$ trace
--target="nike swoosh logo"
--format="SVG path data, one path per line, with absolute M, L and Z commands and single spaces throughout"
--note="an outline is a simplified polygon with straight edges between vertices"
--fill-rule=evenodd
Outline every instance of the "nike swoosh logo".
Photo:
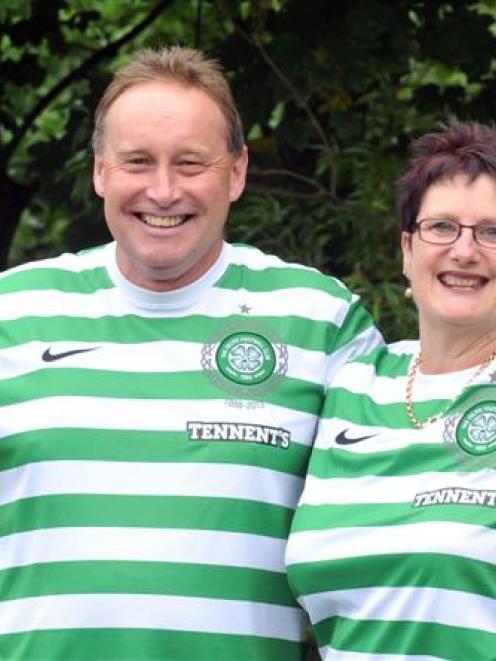
M 42 360 L 45 362 L 52 362 L 60 360 L 68 357 L 74 355 L 87 352 L 92 351 L 100 347 L 93 347 L 80 349 L 76 349 L 64 352 L 58 353 L 51 353 L 51 347 L 47 348 L 42 355 Z
M 347 437 L 346 434 L 348 431 L 347 429 L 342 431 L 336 436 L 335 440 L 337 444 L 342 445 L 349 445 L 365 440 L 370 439 L 378 434 L 374 434 L 360 437 L 352 438 Z

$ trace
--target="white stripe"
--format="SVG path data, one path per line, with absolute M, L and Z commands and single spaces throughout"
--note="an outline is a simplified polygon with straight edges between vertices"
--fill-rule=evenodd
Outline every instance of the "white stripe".
M 37 261 L 32 261 L 10 269 L 0 275 L 0 279 L 8 278 L 12 274 L 29 271 L 36 269 L 53 269 L 78 273 L 87 270 L 101 267 L 105 267 L 106 257 L 108 249 L 108 244 L 99 247 L 83 255 L 79 255 L 70 253 L 64 253 L 56 257 Z
M 63 396 L 42 398 L 0 408 L 0 439 L 10 434 L 49 428 L 60 428 L 113 429 L 159 431 L 186 431 L 188 421 L 216 422 L 231 421 L 233 416 L 224 400 L 167 400 L 129 399 Z M 316 416 L 276 405 L 264 404 L 264 419 L 270 420 L 271 426 L 283 428 L 291 431 L 291 443 L 311 444 L 315 433 Z M 260 425 L 260 409 L 244 408 L 242 413 L 243 423 Z M 238 422 L 241 414 L 237 412 Z
M 339 417 L 335 416 L 331 418 L 321 418 L 319 422 L 319 432 L 315 441 L 315 447 L 323 450 L 338 449 L 357 454 L 367 454 L 377 452 L 400 450 L 412 445 L 438 445 L 442 447 L 445 422 L 444 417 L 419 430 L 412 428 L 408 429 L 404 428 L 399 429 L 368 425 L 361 425 Z M 354 438 L 369 437 L 358 442 L 347 445 L 336 444 L 335 438 L 341 433 L 345 433 L 347 438 Z M 443 446 L 448 450 L 449 446 Z M 346 412 L 340 410 L 341 414 Z
M 450 626 L 481 630 L 496 633 L 496 601 L 488 597 L 462 591 L 428 587 L 371 587 L 323 592 L 303 597 L 299 600 L 311 616 L 312 622 L 317 623 L 329 617 L 338 616 L 360 620 L 378 620 L 390 622 L 401 621 L 408 621 L 440 624 Z
M 245 266 L 252 270 L 265 270 L 269 268 L 292 269 L 299 271 L 307 271 L 316 273 L 321 275 L 323 283 L 326 279 L 332 279 L 344 289 L 346 288 L 339 280 L 322 275 L 317 269 L 297 263 L 284 261 L 276 255 L 271 254 L 267 254 L 256 248 L 251 246 L 231 245 L 230 262 L 241 266 Z
M 319 425 L 319 430 L 313 447 L 323 450 L 337 449 L 356 454 L 367 454 L 375 452 L 398 450 L 407 447 L 413 443 L 422 443 L 429 444 L 441 442 L 441 437 L 432 433 L 436 423 L 429 425 L 428 434 L 423 434 L 426 430 L 405 429 L 397 430 L 369 425 L 359 425 L 338 417 L 333 417 L 332 419 L 320 418 Z M 334 442 L 339 433 L 345 433 L 347 438 L 362 438 L 362 441 L 347 445 L 340 445 Z
M 37 261 L 32 261 L 13 268 L 1 275 L 0 278 L 13 273 L 35 269 L 48 269 L 52 268 L 77 272 L 105 265 L 115 254 L 115 241 L 105 245 L 99 246 L 93 250 L 81 255 L 70 253 L 64 253 L 56 257 Z M 337 279 L 321 274 L 317 269 L 298 263 L 284 261 L 275 255 L 265 253 L 254 247 L 228 244 L 224 244 L 229 251 L 229 261 L 234 264 L 245 266 L 252 270 L 265 270 L 269 268 L 292 269 L 299 271 L 310 271 L 321 275 L 323 280 L 332 280 L 346 291 L 345 285 Z
M 0 538 L 0 570 L 40 563 L 79 561 L 131 561 L 185 563 L 253 568 L 284 573 L 283 557 L 286 540 L 246 533 L 194 530 L 143 528 L 70 527 L 45 529 L 8 535 Z
M 420 348 L 420 344 L 418 340 L 401 340 L 393 343 L 388 344 L 388 353 L 400 356 L 409 356 L 417 354 Z
M 251 314 L 257 316 L 293 316 L 324 322 L 332 321 L 339 327 L 348 311 L 348 302 L 319 290 L 301 287 L 291 289 L 290 296 L 282 290 L 278 297 L 275 291 L 263 292 L 249 292 L 242 289 L 232 290 L 219 288 L 215 290 L 215 296 L 202 296 L 188 308 L 188 315 L 203 315 L 213 318 L 225 318 L 227 313 L 239 313 L 240 301 L 251 308 Z M 38 291 L 34 297 L 32 290 L 2 294 L 2 306 L 0 310 L 0 321 L 15 320 L 26 316 L 41 317 L 63 316 L 81 318 L 88 320 L 104 317 L 118 317 L 130 314 L 136 314 L 136 309 L 123 298 L 118 289 L 100 289 L 93 293 L 77 293 L 54 290 Z M 160 308 L 140 308 L 140 318 L 164 318 L 164 309 Z M 167 318 L 184 318 L 186 311 L 182 308 L 167 309 Z
M 443 661 L 442 657 L 436 657 L 428 655 L 420 655 L 388 654 L 353 652 L 337 650 L 329 646 L 319 647 L 319 652 L 323 661 Z
M 203 344 L 184 341 L 157 341 L 134 344 L 95 342 L 43 342 L 35 341 L 14 347 L 3 349 L 0 370 L 1 378 L 10 378 L 33 372 L 40 369 L 62 369 L 70 367 L 121 372 L 146 373 L 167 373 L 197 371 L 202 369 L 201 365 Z M 320 384 L 324 382 L 326 369 L 330 360 L 323 352 L 309 350 L 288 346 L 288 369 L 286 376 Z M 79 349 L 93 349 L 86 352 L 77 354 L 49 363 L 43 362 L 42 355 L 49 347 L 52 355 Z M 336 352 L 332 357 L 332 366 L 336 358 Z
M 333 382 L 333 386 L 345 389 L 355 394 L 364 395 L 380 405 L 401 402 L 406 390 L 407 375 L 399 376 L 376 375 L 377 364 L 355 362 L 342 369 Z M 414 402 L 428 401 L 434 399 L 455 399 L 477 368 L 470 368 L 465 370 L 441 374 L 431 375 L 418 374 L 415 383 L 413 398 Z M 388 354 L 402 355 L 409 359 L 417 354 L 419 349 L 418 342 L 410 341 L 402 341 L 388 347 Z M 489 367 L 474 383 L 489 383 L 488 377 Z
M 328 364 L 328 369 L 326 377 L 326 386 L 335 385 L 334 381 L 337 375 L 341 374 L 343 365 L 354 358 L 361 355 L 366 355 L 378 346 L 383 343 L 382 337 L 377 329 L 373 325 L 363 331 L 359 334 L 351 338 L 349 342 L 337 350 L 333 351 L 332 358 Z
M 1 472 L 0 485 L 0 506 L 20 499 L 62 494 L 92 494 L 158 496 L 179 496 L 235 498 L 291 507 L 295 507 L 302 485 L 302 478 L 266 468 L 232 464 L 156 462 L 152 463 L 100 461 L 48 461 L 36 462 Z
M 412 444 L 422 444 L 426 445 L 439 444 L 443 442 L 444 419 L 440 419 L 420 430 L 414 429 L 398 429 L 369 425 L 360 425 L 335 415 L 331 418 L 321 418 L 319 424 L 319 432 L 315 442 L 315 447 L 322 449 L 337 448 L 358 454 L 363 453 L 390 451 L 405 448 Z M 347 437 L 354 438 L 369 436 L 370 437 L 360 442 L 344 446 L 335 443 L 335 438 L 340 432 L 345 432 Z
M 297 641 L 302 638 L 302 623 L 298 609 L 275 605 L 242 601 L 153 595 L 102 594 L 37 597 L 15 600 L 0 603 L 0 634 L 37 630 L 61 629 L 108 628 L 173 630 L 242 635 L 251 635 Z
M 406 386 L 406 375 L 393 377 L 383 376 L 378 376 L 375 371 L 375 365 L 358 362 L 348 365 L 338 374 L 333 383 L 333 387 L 337 387 L 345 389 L 355 394 L 364 395 L 370 398 L 378 404 L 385 404 L 398 402 Z
M 488 468 L 478 471 L 460 473 L 432 472 L 403 476 L 394 476 L 370 475 L 353 478 L 338 478 L 326 479 L 308 475 L 301 503 L 310 505 L 337 504 L 413 503 L 416 495 L 428 491 L 438 490 L 446 488 L 461 488 L 483 490 L 495 490 L 496 469 Z
M 342 388 L 358 395 L 363 395 L 369 398 L 379 405 L 401 402 L 406 392 L 407 375 L 391 377 L 375 375 L 375 365 L 357 362 L 345 367 L 334 380 L 333 386 Z M 460 393 L 470 376 L 474 374 L 476 367 L 456 372 L 433 375 L 417 375 L 413 397 L 414 402 L 428 401 L 432 399 L 454 399 Z M 485 372 L 478 381 L 487 379 Z
M 422 523 L 400 525 L 347 528 L 347 527 L 324 530 L 296 532 L 292 533 L 288 544 L 286 560 L 288 565 L 304 562 L 312 562 L 341 559 L 345 557 L 361 557 L 400 553 L 435 553 L 458 556 L 486 562 L 496 566 L 496 531 L 470 524 L 441 521 L 431 521 Z

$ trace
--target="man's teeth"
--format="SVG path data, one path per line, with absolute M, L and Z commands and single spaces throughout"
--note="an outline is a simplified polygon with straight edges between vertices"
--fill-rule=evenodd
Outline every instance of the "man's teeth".
M 141 214 L 141 219 L 147 224 L 156 227 L 175 227 L 181 224 L 185 219 L 185 215 L 167 216 L 160 216 L 149 214 Z
M 476 277 L 471 278 L 469 277 L 459 277 L 451 275 L 442 275 L 442 281 L 445 285 L 459 287 L 463 287 L 467 288 L 476 287 L 484 283 L 483 282 L 482 278 Z

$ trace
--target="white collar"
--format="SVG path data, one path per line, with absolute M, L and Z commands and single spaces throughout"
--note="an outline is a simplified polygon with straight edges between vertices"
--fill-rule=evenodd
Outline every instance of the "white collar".
M 112 242 L 106 246 L 105 264 L 110 278 L 114 285 L 120 290 L 127 302 L 135 307 L 158 311 L 175 310 L 188 307 L 200 300 L 206 290 L 218 281 L 227 268 L 232 248 L 229 244 L 224 242 L 220 255 L 214 264 L 198 279 L 192 283 L 180 288 L 163 292 L 152 291 L 138 286 L 128 280 L 122 273 L 116 262 L 116 242 Z

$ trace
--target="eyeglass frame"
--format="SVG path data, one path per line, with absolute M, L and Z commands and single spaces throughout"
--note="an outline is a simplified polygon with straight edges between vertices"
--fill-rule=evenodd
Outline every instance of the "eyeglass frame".
M 484 223 L 473 225 L 467 225 L 448 218 L 425 218 L 418 221 L 416 221 L 412 233 L 418 230 L 418 235 L 420 240 L 431 245 L 453 245 L 460 237 L 464 228 L 470 229 L 472 232 L 472 236 L 475 243 L 483 248 L 496 249 L 496 239 L 494 245 L 490 245 L 479 242 L 481 241 L 477 237 L 477 230 L 484 227 L 493 226 L 496 228 L 496 223 Z M 422 238 L 421 225 L 427 221 L 433 221 L 436 220 L 448 222 L 458 227 L 458 233 L 456 237 L 448 241 L 440 241 L 436 242 L 427 240 Z

